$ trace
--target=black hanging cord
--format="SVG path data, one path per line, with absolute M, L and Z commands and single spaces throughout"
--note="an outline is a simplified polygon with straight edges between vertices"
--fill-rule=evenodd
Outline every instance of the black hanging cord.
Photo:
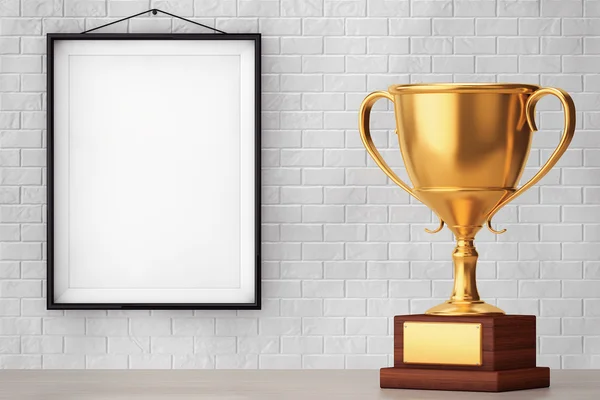
M 215 32 L 223 34 L 227 34 L 228 33 L 216 28 L 211 27 L 198 22 L 193 21 L 189 19 L 172 14 L 168 12 L 157 9 L 151 9 L 146 11 L 145 11 L 123 18 L 100 26 L 81 32 L 83 34 L 91 32 L 114 24 L 131 19 L 150 12 L 155 16 L 159 12 L 164 14 L 190 23 L 195 24 L 200 26 L 214 31 Z

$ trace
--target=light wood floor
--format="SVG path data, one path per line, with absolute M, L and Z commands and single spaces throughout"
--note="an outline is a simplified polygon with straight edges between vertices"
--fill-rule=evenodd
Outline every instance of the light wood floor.
M 394 399 L 412 400 L 419 399 L 468 400 L 472 399 L 567 400 L 589 400 L 600 399 L 600 370 L 585 370 L 552 371 L 551 388 L 495 394 L 396 390 L 383 390 L 379 388 L 378 370 L 363 371 L 351 370 L 309 371 L 229 370 L 147 371 L 134 370 L 110 371 L 72 371 L 32 370 L 26 371 L 6 370 L 0 372 L 0 399 L 29 400 L 37 399 L 52 400 L 145 400 L 168 399 L 173 400 L 194 399 L 237 400 L 253 399 L 270 400 L 297 400 L 343 399 L 347 400 Z

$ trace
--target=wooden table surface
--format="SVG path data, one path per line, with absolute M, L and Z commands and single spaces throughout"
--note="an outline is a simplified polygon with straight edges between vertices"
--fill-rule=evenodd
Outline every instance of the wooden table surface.
M 585 400 L 600 399 L 600 370 L 569 370 L 552 372 L 550 388 L 494 394 L 459 392 L 424 391 L 379 389 L 378 370 L 160 370 L 120 370 L 104 371 L 84 370 L 70 371 L 48 370 L 0 370 L 0 399 L 91 400 L 127 400 L 143 399 L 147 400 L 166 399 L 174 400 L 189 399 L 239 400 L 248 399 L 308 400 L 331 399 L 360 400 L 381 399 L 442 399 L 446 400 L 459 399 L 511 399 L 528 400 L 532 399 Z

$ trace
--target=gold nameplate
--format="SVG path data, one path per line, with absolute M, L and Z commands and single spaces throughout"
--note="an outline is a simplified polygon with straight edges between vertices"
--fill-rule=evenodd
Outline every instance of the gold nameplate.
M 467 365 L 482 365 L 482 328 L 480 323 L 454 323 L 404 322 L 403 335 L 403 363 Z

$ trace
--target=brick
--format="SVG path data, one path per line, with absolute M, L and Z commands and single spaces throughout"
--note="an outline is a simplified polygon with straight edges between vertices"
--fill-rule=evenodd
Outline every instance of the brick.
M 262 251 L 262 256 L 263 260 L 299 260 L 301 257 L 301 243 L 289 243 L 281 244 L 267 243 L 263 243 L 261 247 Z
M 323 315 L 322 299 L 281 299 L 281 316 L 288 317 L 319 317 Z
M 522 55 L 519 60 L 519 72 L 530 73 L 554 73 L 561 72 L 561 61 L 560 56 L 549 56 L 545 55 L 541 56 L 526 55 Z
M 455 2 L 454 13 L 455 16 L 475 17 L 490 16 L 496 16 L 496 2 L 487 0 L 485 1 L 461 0 Z
M 304 93 L 302 101 L 302 110 L 317 110 L 332 111 L 343 110 L 344 98 L 343 94 L 339 93 Z
M 42 366 L 42 359 L 40 355 L 12 355 L 9 354 L 5 355 L 0 355 L 0 368 L 7 369 L 40 369 Z
M 539 301 L 536 299 L 497 299 L 496 305 L 508 314 L 520 314 L 539 315 Z
M 104 337 L 93 337 L 89 336 L 83 337 L 73 337 L 67 336 L 64 340 L 64 350 L 66 354 L 91 354 L 106 353 L 107 345 L 107 339 Z
M 366 54 L 366 39 L 358 37 L 324 37 L 324 50 L 325 54 Z
M 90 17 L 105 16 L 106 14 L 106 2 L 102 1 L 74 0 L 65 0 L 65 15 L 70 17 L 75 16 L 92 16 Z
M 344 34 L 344 19 L 340 18 L 302 18 L 302 26 L 304 34 L 311 36 L 313 35 L 318 36 L 340 36 Z
M 535 279 L 539 278 L 540 274 L 539 270 L 540 270 L 538 262 L 534 261 L 528 262 L 498 262 L 498 278 L 503 279 Z
M 301 318 L 263 318 L 260 320 L 259 329 L 260 335 L 273 336 L 292 335 L 299 335 L 301 332 Z
M 407 314 L 409 313 L 409 299 L 367 299 L 367 315 L 370 317 L 390 317 L 388 316 Z
M 556 18 L 519 18 L 519 34 L 526 36 L 553 36 L 560 35 L 561 25 L 561 20 Z
M 0 297 L 41 297 L 42 294 L 41 281 L 37 280 L 28 281 L 12 280 L 4 280 L 0 282 Z
M 541 276 L 542 279 L 577 279 L 582 277 L 582 263 L 575 261 L 566 261 L 543 261 L 540 266 Z
M 433 64 L 433 72 L 437 73 L 456 72 L 460 72 L 465 73 L 474 72 L 475 64 L 475 60 L 473 56 L 433 56 L 432 60 Z
M 364 204 L 366 201 L 366 188 L 362 187 L 345 187 L 335 188 L 325 188 L 325 203 L 330 204 Z
M 540 341 L 540 353 L 561 354 L 565 354 L 582 353 L 583 347 L 583 340 L 579 337 L 542 337 Z
M 51 318 L 44 318 L 43 323 L 44 330 L 44 334 L 49 335 L 83 335 L 85 332 L 85 318 L 63 318 L 53 317 Z
M 346 335 L 386 335 L 388 332 L 388 318 L 372 317 L 350 317 L 346 319 Z
M 366 19 L 362 18 L 346 18 L 346 35 L 353 36 L 383 36 L 387 35 L 387 19 L 379 18 L 370 18 Z
M 431 294 L 431 282 L 427 280 L 409 280 L 405 281 L 390 281 L 389 292 L 391 297 L 411 298 L 416 297 L 429 297 Z
M 370 189 L 372 185 L 383 185 L 387 184 L 387 178 L 379 169 L 371 168 L 346 168 L 346 183 L 349 185 L 368 185 L 366 191 Z
M 150 353 L 150 339 L 142 337 L 109 337 L 107 347 L 108 345 L 108 353 L 113 354 L 131 354 Z
M 449 35 L 474 35 L 475 31 L 475 21 L 471 18 L 454 18 L 450 19 L 442 18 L 437 19 L 433 19 L 433 35 L 440 35 L 444 36 Z
M 431 259 L 431 246 L 426 243 L 390 243 L 389 248 L 389 258 L 392 260 L 407 260 L 412 261 L 423 260 L 427 260 Z
M 304 318 L 302 327 L 303 329 L 303 335 L 339 335 L 344 334 L 344 318 Z
M 13 261 L 2 261 L 4 262 L 0 262 L 0 275 L 2 279 L 11 278 L 19 278 L 20 276 L 20 269 L 19 262 Z
M 281 262 L 281 279 L 319 279 L 323 277 L 323 270 L 322 266 L 320 262 Z
M 363 74 L 341 75 L 339 74 L 328 74 L 324 76 L 324 87 L 325 91 L 332 92 L 342 92 L 346 93 L 351 92 L 362 92 L 366 90 L 366 76 Z M 353 125 L 352 128 L 356 128 L 356 125 Z
M 487 35 L 496 36 L 506 36 L 517 35 L 518 29 L 517 23 L 517 19 L 509 18 L 478 18 L 476 21 L 476 31 L 477 35 L 484 36 L 489 36 Z
M 42 249 L 40 243 L 0 243 L 0 259 L 5 260 L 37 260 L 41 259 L 42 255 Z
M 498 0 L 498 16 L 513 16 L 517 17 L 532 16 L 539 16 L 539 2 L 535 0 L 515 1 L 513 0 Z
M 501 72 L 505 73 L 510 72 L 517 72 L 518 68 L 517 62 L 517 56 L 476 56 L 476 73 L 496 73 Z
M 441 1 L 428 1 L 416 0 L 412 2 L 411 13 L 413 16 L 424 17 L 448 17 L 453 15 L 453 6 L 452 1 L 447 0 Z
M 563 243 L 563 258 L 566 260 L 596 260 L 600 259 L 600 251 L 596 243 Z
M 600 318 L 576 318 L 566 317 L 562 319 L 563 323 L 563 335 L 598 335 L 600 332 Z
M 519 216 L 520 222 L 533 223 L 545 223 L 560 222 L 560 210 L 559 206 L 541 206 L 537 205 L 535 206 L 521 206 L 519 210 Z
M 67 33 L 74 32 L 79 33 L 85 29 L 85 25 L 84 19 L 80 18 L 44 18 L 42 21 L 42 34 L 53 33 Z M 143 22 L 139 20 L 134 20 L 136 21 L 131 21 L 130 26 L 133 31 L 134 26 L 142 25 Z M 165 18 L 164 21 L 168 21 Z
M 24 336 L 20 338 L 21 352 L 27 354 L 55 354 L 62 353 L 63 349 L 63 338 L 59 336 Z
M 171 318 L 138 318 L 129 320 L 129 333 L 136 336 L 166 335 L 171 335 Z
M 545 299 L 541 301 L 541 316 L 554 317 L 577 317 L 583 315 L 583 301 L 580 299 Z
M 496 50 L 496 38 L 488 37 L 455 37 L 453 43 L 453 49 L 455 54 L 463 54 L 467 55 L 480 54 L 495 54 Z M 507 38 L 498 38 L 499 45 L 498 46 L 498 53 L 503 54 L 501 44 L 503 39 L 509 39 Z M 524 38 L 519 38 L 519 41 L 524 41 Z
M 346 296 L 352 298 L 352 297 L 367 298 L 387 297 L 388 291 L 387 285 L 388 287 L 387 281 L 376 281 L 371 280 L 367 281 L 348 281 L 346 287 Z
M 345 67 L 344 57 L 335 55 L 331 56 L 325 56 L 319 55 L 311 56 L 313 55 L 302 56 L 302 72 L 307 73 L 340 73 L 344 71 Z
M 150 345 L 152 353 L 157 354 L 180 354 L 180 355 L 192 353 L 194 348 L 193 337 L 152 337 Z
M 366 226 L 362 224 L 329 224 L 324 226 L 324 235 L 325 241 L 331 241 L 335 242 L 340 241 L 345 242 L 360 241 L 364 241 L 366 238 Z
M 340 243 L 304 243 L 302 246 L 302 251 L 303 259 L 308 260 L 336 260 L 343 259 L 344 246 Z
M 551 260 L 561 260 L 561 249 L 559 245 L 555 243 L 519 243 L 519 258 L 522 260 L 540 260 L 544 261 Z
M 336 223 L 344 221 L 344 206 L 329 205 L 325 206 L 312 205 L 302 206 L 302 222 L 313 223 Z
M 541 39 L 541 47 L 542 53 L 547 54 L 556 54 L 560 55 L 565 54 L 581 54 L 583 49 L 583 43 L 581 38 L 565 37 L 545 37 Z
M 266 1 L 260 0 L 256 1 L 240 0 L 238 3 L 238 15 L 245 17 L 256 17 L 279 16 L 279 6 L 278 2 L 272 1 Z
M 238 339 L 238 346 L 240 353 L 260 354 L 264 353 L 268 354 L 279 353 L 280 341 L 279 337 L 242 337 Z M 227 354 L 231 352 L 235 352 L 236 346 L 235 339 L 233 344 L 233 348 L 231 348 L 229 339 L 233 339 L 235 338 L 219 338 L 222 339 L 228 339 L 227 341 L 223 341 L 215 342 L 219 344 L 217 348 L 217 354 Z M 212 351 L 207 352 L 207 356 L 214 352 Z
M 282 37 L 281 40 L 281 54 L 321 54 L 323 51 L 323 40 L 319 37 Z
M 582 203 L 582 199 L 583 197 L 581 188 L 577 187 L 541 187 L 541 202 L 547 204 L 578 204 Z
M 391 55 L 389 61 L 389 71 L 397 73 L 424 73 L 431 72 L 431 56 L 399 56 Z
M 234 336 L 238 335 L 243 336 L 256 336 L 258 333 L 258 323 L 257 319 L 253 318 L 248 318 L 226 319 L 222 318 L 217 320 L 216 331 L 217 336 Z
M 330 261 L 324 263 L 324 275 L 326 279 L 360 279 L 366 277 L 366 270 L 365 263 L 360 261 L 344 261 L 342 262 Z
M 409 44 L 408 38 L 398 37 L 369 37 L 367 40 L 367 46 L 368 54 L 371 55 L 382 54 L 386 55 L 399 54 L 408 54 Z
M 48 355 L 43 355 L 42 358 L 43 369 L 81 369 L 85 368 L 85 355 L 77 355 L 55 354 L 50 354 Z
M 519 282 L 519 297 L 547 298 L 553 298 L 560 297 L 561 287 L 560 281 L 547 281 L 540 280 L 536 281 L 523 281 Z
M 424 35 L 431 35 L 432 31 L 432 20 L 429 18 L 414 18 L 390 18 L 389 22 L 390 24 L 390 35 L 393 36 Z
M 337 280 L 315 280 L 311 281 L 306 281 L 302 282 L 302 291 L 303 297 L 312 298 L 326 298 L 331 297 L 331 298 L 344 296 L 344 282 Z
M 40 110 L 42 109 L 42 99 L 40 94 L 34 93 L 0 93 L 0 99 L 2 106 L 2 111 L 17 111 Z
M 0 72 L 5 73 L 37 73 L 41 72 L 42 64 L 42 60 L 41 56 L 35 56 L 31 55 L 29 56 L 22 55 L 18 56 L 0 56 Z
M 99 336 L 126 336 L 128 333 L 128 323 L 127 319 L 123 318 L 88 318 L 86 321 L 86 334 L 90 335 Z
M 335 336 L 325 338 L 324 345 L 324 352 L 327 354 L 347 354 L 366 353 L 366 338 L 364 337 Z
M 550 224 L 542 226 L 542 241 L 560 242 L 571 241 L 579 241 L 583 240 L 583 230 L 581 225 L 569 225 L 565 224 L 557 225 L 551 225 Z
M 42 24 L 40 19 L 32 18 L 2 18 L 0 22 L 0 35 L 6 36 L 7 35 L 13 36 L 14 35 L 41 35 L 41 30 Z M 32 4 L 37 0 L 32 0 Z M 24 5 L 24 10 L 26 7 Z

